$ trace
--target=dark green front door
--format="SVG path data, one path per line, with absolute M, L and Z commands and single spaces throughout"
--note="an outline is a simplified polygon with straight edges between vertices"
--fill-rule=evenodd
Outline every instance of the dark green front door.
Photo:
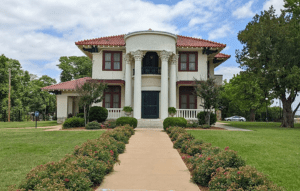
M 159 118 L 159 92 L 157 91 L 142 91 L 142 118 Z

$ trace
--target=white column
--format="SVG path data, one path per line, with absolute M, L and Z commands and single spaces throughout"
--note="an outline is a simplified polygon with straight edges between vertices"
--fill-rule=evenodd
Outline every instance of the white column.
M 178 61 L 178 54 L 177 56 L 176 54 L 172 56 L 171 60 L 170 77 L 170 107 L 172 107 L 176 108 L 176 64 Z
M 161 53 L 160 51 L 160 57 L 162 62 L 161 63 L 161 102 L 160 100 L 161 106 L 161 119 L 164 119 L 168 117 L 168 60 L 171 53 L 166 51 L 162 51 Z
M 63 123 L 66 118 L 67 118 L 68 106 L 68 96 L 63 94 L 59 95 L 56 95 L 57 101 L 57 122 L 59 123 Z
M 125 57 L 126 64 L 125 77 L 125 106 L 132 106 L 132 78 L 132 74 L 131 59 L 129 54 L 126 54 Z
M 134 118 L 139 119 L 141 119 L 141 61 L 143 56 L 143 52 L 139 50 L 130 53 L 134 56 L 135 62 L 135 67 L 134 84 L 134 105 L 133 114 Z

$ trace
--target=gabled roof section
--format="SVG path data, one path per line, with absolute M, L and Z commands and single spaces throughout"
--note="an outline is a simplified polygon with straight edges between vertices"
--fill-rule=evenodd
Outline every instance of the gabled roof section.
M 223 48 L 227 46 L 224 44 L 219 43 L 202 39 L 177 35 L 177 47 L 210 47 L 215 48 L 219 47 Z M 112 46 L 125 46 L 125 42 L 124 37 L 126 35 L 119 35 L 115 36 L 111 36 L 98 38 L 88 40 L 84 40 L 76 42 L 74 43 L 77 45 L 93 45 Z
M 116 36 L 112 36 L 97 38 L 88 40 L 84 40 L 76 42 L 74 43 L 77 45 L 100 45 L 107 46 L 125 46 L 125 44 L 124 35 L 118 35 Z
M 70 81 L 64 82 L 57 84 L 49 86 L 47 86 L 40 89 L 47 91 L 52 91 L 56 90 L 61 91 L 72 91 L 76 89 L 76 85 L 78 84 L 79 86 L 84 84 L 87 80 L 91 79 L 91 77 L 86 77 L 82 78 Z
M 227 46 L 224 44 L 218 43 L 211 41 L 205 40 L 198 38 L 189 37 L 178 35 L 177 36 L 177 47 L 212 47 L 216 48 L 219 47 L 223 48 Z

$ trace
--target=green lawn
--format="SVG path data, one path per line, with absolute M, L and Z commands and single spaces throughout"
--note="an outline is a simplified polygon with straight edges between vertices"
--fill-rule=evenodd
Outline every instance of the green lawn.
M 259 171 L 269 175 L 271 180 L 280 186 L 282 186 L 291 191 L 299 190 L 300 186 L 300 125 L 296 123 L 296 128 L 292 129 L 280 128 L 280 123 L 250 122 L 229 122 L 228 125 L 241 128 L 251 129 L 251 132 L 231 131 L 204 131 L 190 130 L 189 132 L 193 134 L 197 139 L 201 139 L 206 142 L 210 142 L 214 146 L 224 148 L 228 146 L 233 150 L 238 151 L 238 153 L 242 158 L 246 160 L 246 164 L 256 167 Z
M 0 191 L 7 190 L 7 186 L 14 184 L 19 184 L 20 182 L 30 170 L 38 165 L 44 164 L 51 161 L 57 161 L 64 157 L 66 153 L 71 153 L 76 145 L 80 145 L 89 139 L 96 139 L 105 131 L 44 131 L 41 129 L 0 129 Z
M 0 129 L 3 128 L 20 128 L 31 127 L 35 127 L 36 123 L 37 122 L 33 122 L 32 121 L 28 122 L 0 122 Z M 57 121 L 38 121 L 37 124 L 38 127 L 53 126 L 59 125 L 57 123 Z

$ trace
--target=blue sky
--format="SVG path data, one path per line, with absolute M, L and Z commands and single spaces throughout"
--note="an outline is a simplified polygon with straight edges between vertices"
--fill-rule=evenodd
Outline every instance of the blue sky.
M 135 31 L 151 29 L 165 31 L 186 36 L 201 38 L 227 44 L 227 47 L 221 52 L 231 55 L 230 59 L 216 68 L 214 73 L 223 74 L 224 79 L 230 79 L 235 74 L 239 73 L 240 69 L 235 58 L 235 50 L 243 47 L 237 39 L 237 33 L 245 28 L 248 22 L 250 22 L 255 14 L 268 9 L 272 4 L 279 14 L 281 9 L 283 9 L 284 0 L 166 0 L 92 0 L 88 1 L 78 0 L 2 0 L 0 11 L 0 53 L 10 58 L 19 60 L 24 70 L 28 70 L 29 72 L 38 76 L 47 75 L 55 79 L 59 82 L 60 71 L 56 65 L 59 64 L 59 58 L 62 56 L 81 56 L 84 54 L 73 44 L 77 41 L 81 40 L 113 35 L 124 34 Z

